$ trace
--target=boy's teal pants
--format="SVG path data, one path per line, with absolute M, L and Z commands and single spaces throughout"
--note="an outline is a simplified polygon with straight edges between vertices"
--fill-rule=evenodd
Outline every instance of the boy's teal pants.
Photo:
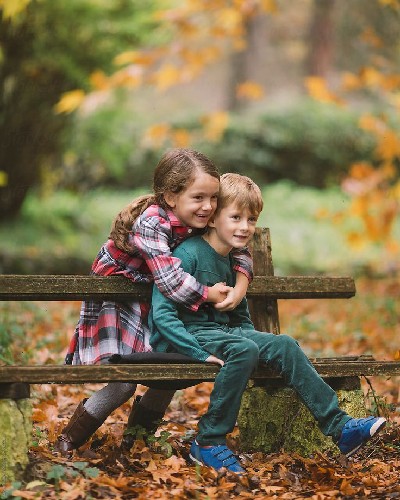
M 295 340 L 289 336 L 221 326 L 221 328 L 191 332 L 205 350 L 226 362 L 216 377 L 208 411 L 199 421 L 197 442 L 202 446 L 225 444 L 227 434 L 233 430 L 238 414 L 242 395 L 251 374 L 259 363 L 265 363 L 282 376 L 287 384 L 295 390 L 317 421 L 322 432 L 336 440 L 340 437 L 343 426 L 351 417 L 339 408 L 336 393 L 319 375 Z

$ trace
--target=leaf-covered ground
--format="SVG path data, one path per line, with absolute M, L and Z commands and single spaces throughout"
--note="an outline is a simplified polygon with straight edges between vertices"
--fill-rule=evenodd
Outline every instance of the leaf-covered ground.
M 248 474 L 243 480 L 229 474 L 218 474 L 210 469 L 193 467 L 187 462 L 189 444 L 195 431 L 198 418 L 207 408 L 211 384 L 203 384 L 178 393 L 168 412 L 158 440 L 149 446 L 142 440 L 138 441 L 130 454 L 120 454 L 118 449 L 129 409 L 129 403 L 116 410 L 97 432 L 93 440 L 69 460 L 63 459 L 53 451 L 53 443 L 80 400 L 98 387 L 94 385 L 78 386 L 34 386 L 34 435 L 30 453 L 31 461 L 24 481 L 2 488 L 2 498 L 51 498 L 68 500 L 98 498 L 180 499 L 277 498 L 295 499 L 360 498 L 400 498 L 400 415 L 399 378 L 374 378 L 363 382 L 367 404 L 372 411 L 378 411 L 390 418 L 387 428 L 350 460 L 322 453 L 306 458 L 282 451 L 271 455 L 256 453 L 241 456 Z M 371 354 L 380 359 L 395 359 L 400 353 L 400 285 L 398 280 L 357 281 L 357 298 L 344 301 L 323 300 L 281 301 L 280 312 L 282 330 L 298 338 L 308 354 L 320 356 L 362 354 Z M 36 304 L 28 307 L 15 304 L 3 308 L 4 323 L 13 326 L 14 348 L 2 351 L 3 358 L 28 359 L 35 363 L 60 363 L 80 306 L 73 303 Z M 230 437 L 231 447 L 237 446 L 238 438 L 236 430 Z M 25 343 L 27 327 L 30 333 L 30 344 Z

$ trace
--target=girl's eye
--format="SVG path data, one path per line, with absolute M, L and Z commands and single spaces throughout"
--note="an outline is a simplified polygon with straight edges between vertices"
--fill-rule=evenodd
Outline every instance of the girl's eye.
M 231 216 L 233 220 L 240 220 L 240 216 L 238 215 L 233 215 Z

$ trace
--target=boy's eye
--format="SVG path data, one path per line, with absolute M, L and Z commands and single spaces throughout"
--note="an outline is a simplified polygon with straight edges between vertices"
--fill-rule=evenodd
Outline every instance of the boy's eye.
M 249 220 L 250 223 L 255 224 L 257 223 L 257 217 L 250 217 Z

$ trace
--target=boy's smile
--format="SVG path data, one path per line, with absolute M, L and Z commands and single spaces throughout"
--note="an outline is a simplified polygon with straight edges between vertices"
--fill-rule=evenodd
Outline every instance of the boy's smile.
M 240 208 L 235 204 L 231 204 L 223 208 L 209 221 L 209 232 L 203 237 L 220 255 L 227 255 L 233 249 L 240 249 L 246 247 L 253 236 L 255 231 L 258 215 L 253 214 L 246 208 Z

